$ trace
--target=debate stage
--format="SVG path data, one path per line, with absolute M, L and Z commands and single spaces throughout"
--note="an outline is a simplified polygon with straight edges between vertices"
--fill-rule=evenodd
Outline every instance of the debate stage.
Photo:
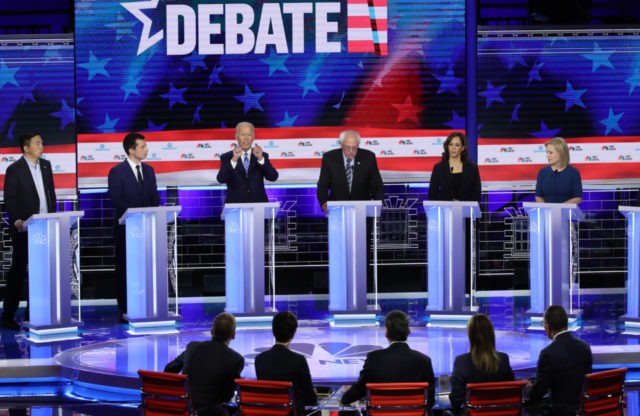
M 192 341 L 209 338 L 210 321 L 224 306 L 221 298 L 185 299 L 179 308 L 184 319 L 177 329 L 165 331 L 150 330 L 150 334 L 133 334 L 128 326 L 117 324 L 114 306 L 106 303 L 83 307 L 85 326 L 77 339 L 38 344 L 29 340 L 24 332 L 18 333 L 2 330 L 2 351 L 0 391 L 0 415 L 3 408 L 2 402 L 20 402 L 39 393 L 96 403 L 122 404 L 132 410 L 139 400 L 137 369 L 160 370 Z M 290 310 L 299 316 L 300 326 L 291 348 L 307 357 L 314 383 L 319 386 L 337 387 L 355 381 L 369 351 L 387 346 L 383 326 L 337 327 L 330 325 L 326 297 L 308 295 L 279 297 L 276 305 L 279 310 Z M 639 407 L 637 386 L 640 382 L 640 335 L 623 334 L 617 316 L 624 305 L 624 293 L 604 293 L 592 294 L 581 294 L 580 303 L 584 310 L 584 319 L 575 333 L 593 346 L 594 370 L 623 366 L 631 368 L 627 377 L 629 415 L 637 415 Z M 527 330 L 526 310 L 528 298 L 511 292 L 494 292 L 478 298 L 480 310 L 491 317 L 496 328 L 498 350 L 508 353 L 517 378 L 527 378 L 534 373 L 538 352 L 549 343 L 543 331 Z M 446 407 L 447 377 L 451 373 L 454 357 L 468 350 L 466 328 L 428 328 L 423 315 L 424 301 L 419 294 L 393 294 L 379 300 L 382 311 L 378 318 L 381 324 L 384 313 L 396 308 L 407 312 L 411 318 L 412 332 L 408 341 L 411 347 L 431 356 L 438 383 L 437 389 L 439 405 Z M 246 364 L 242 377 L 255 378 L 253 362 L 255 355 L 274 344 L 269 324 L 262 328 L 240 327 L 231 346 L 245 357 Z

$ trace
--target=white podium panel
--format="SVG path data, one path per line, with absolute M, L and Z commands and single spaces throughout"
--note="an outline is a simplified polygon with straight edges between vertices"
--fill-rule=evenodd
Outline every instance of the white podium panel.
M 427 250 L 428 266 L 427 273 L 428 293 L 427 314 L 431 316 L 432 320 L 455 321 L 465 325 L 472 311 L 465 306 L 465 260 L 467 250 L 472 250 L 469 254 L 473 260 L 469 263 L 474 267 L 475 245 L 472 241 L 466 241 L 465 222 L 466 218 L 474 219 L 480 217 L 481 213 L 477 201 L 424 201 L 423 205 L 427 216 Z M 470 235 L 474 235 L 473 227 Z M 471 289 L 475 291 L 472 284 Z
M 624 320 L 625 332 L 640 333 L 640 207 L 620 206 L 619 210 L 627 219 L 627 265 L 628 269 L 627 274 L 627 301 L 626 314 L 620 318 Z
M 24 224 L 28 231 L 29 279 L 29 320 L 26 324 L 30 332 L 37 336 L 46 336 L 76 333 L 81 322 L 72 322 L 71 315 L 71 273 L 70 230 L 83 215 L 84 211 L 69 211 L 56 213 L 36 214 L 30 217 Z
M 572 247 L 571 242 L 571 222 L 581 220 L 582 214 L 576 204 L 524 202 L 523 207 L 530 218 L 529 233 L 530 259 L 530 285 L 531 307 L 527 314 L 539 317 L 543 315 L 547 307 L 551 305 L 560 305 L 566 310 L 570 318 L 579 314 L 579 310 L 572 307 L 571 296 L 572 283 L 571 272 Z
M 135 328 L 167 326 L 175 326 L 178 315 L 169 312 L 168 305 L 167 237 L 167 224 L 172 223 L 181 210 L 180 206 L 129 208 L 119 219 L 119 224 L 125 224 L 126 242 L 127 296 L 127 313 L 126 318 L 131 326 Z
M 328 215 L 329 263 L 329 311 L 363 314 L 367 313 L 367 250 L 366 217 L 379 217 L 383 201 L 327 201 Z
M 238 315 L 265 315 L 264 254 L 264 235 L 265 219 L 275 219 L 279 208 L 279 201 L 269 203 L 233 203 L 225 204 L 222 217 L 225 222 L 225 262 L 226 268 L 225 275 L 226 311 Z M 274 251 L 274 246 L 269 248 Z

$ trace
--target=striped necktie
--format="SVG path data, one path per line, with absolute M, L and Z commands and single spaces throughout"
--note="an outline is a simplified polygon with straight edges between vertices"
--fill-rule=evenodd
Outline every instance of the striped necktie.
M 346 167 L 345 170 L 348 187 L 350 194 L 351 192 L 352 185 L 353 169 L 353 164 L 352 166 L 353 159 L 347 159 Z
M 249 160 L 248 153 L 245 153 L 243 163 L 246 175 L 248 176 L 249 162 Z

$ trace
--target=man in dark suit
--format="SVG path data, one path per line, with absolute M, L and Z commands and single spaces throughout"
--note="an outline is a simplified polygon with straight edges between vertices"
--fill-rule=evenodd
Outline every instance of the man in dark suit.
M 144 136 L 138 133 L 128 133 L 123 140 L 123 147 L 127 158 L 122 162 L 111 168 L 108 177 L 108 189 L 114 212 L 115 275 L 117 303 L 120 315 L 119 319 L 121 323 L 126 323 L 125 316 L 127 309 L 126 245 L 125 225 L 119 225 L 119 219 L 128 208 L 159 206 L 159 197 L 154 169 L 149 165 L 141 162 L 147 157 L 148 151 Z
M 525 387 L 525 396 L 531 401 L 533 406 L 539 405 L 545 395 L 550 392 L 549 402 L 552 415 L 574 415 L 579 405 L 581 397 L 581 390 L 585 375 L 592 372 L 592 353 L 589 345 L 583 341 L 573 336 L 568 329 L 568 317 L 562 306 L 551 305 L 546 310 L 543 317 L 543 323 L 546 334 L 553 341 L 541 351 L 538 359 L 536 374 Z
M 5 174 L 4 191 L 5 210 L 8 215 L 9 231 L 12 243 L 12 264 L 7 276 L 7 282 L 4 293 L 3 312 L 0 320 L 0 324 L 4 329 L 19 330 L 20 326 L 15 320 L 14 316 L 18 309 L 24 283 L 27 278 L 28 252 L 28 244 L 27 233 L 24 227 L 24 221 L 35 214 L 56 212 L 56 198 L 51 165 L 49 161 L 41 158 L 43 151 L 43 141 L 41 136 L 35 133 L 20 135 L 19 142 L 23 155 L 8 167 Z
M 382 200 L 384 196 L 383 182 L 378 168 L 375 153 L 365 149 L 359 149 L 360 139 L 359 133 L 353 130 L 346 130 L 340 133 L 340 143 L 341 149 L 334 149 L 323 154 L 320 174 L 317 184 L 317 197 L 323 211 L 327 213 L 327 201 L 362 200 Z
M 385 335 L 390 344 L 387 348 L 374 351 L 368 353 L 357 381 L 343 396 L 341 400 L 342 404 L 347 405 L 366 396 L 366 384 L 380 382 L 428 382 L 428 404 L 429 410 L 434 405 L 435 395 L 435 378 L 430 358 L 420 352 L 410 349 L 406 341 L 410 332 L 408 316 L 397 309 L 388 313 L 385 319 Z
M 290 312 L 279 312 L 274 317 L 272 323 L 272 331 L 276 341 L 275 345 L 270 349 L 257 355 L 255 359 L 256 378 L 265 380 L 286 381 L 292 382 L 297 415 L 306 415 L 305 406 L 311 406 L 317 404 L 317 396 L 313 386 L 307 361 L 304 356 L 290 350 L 289 347 L 297 329 L 298 323 L 294 314 Z
M 236 127 L 235 137 L 238 144 L 233 150 L 220 155 L 220 169 L 217 175 L 217 182 L 227 185 L 226 203 L 244 203 L 269 202 L 264 186 L 264 179 L 275 182 L 278 178 L 278 172 L 271 164 L 268 154 L 257 144 L 253 146 L 255 129 L 252 123 L 246 122 L 239 122 Z
M 229 347 L 230 342 L 235 338 L 236 322 L 232 314 L 224 312 L 216 315 L 211 329 L 212 339 L 207 341 L 193 341 L 188 344 L 186 350 L 165 366 L 164 372 L 181 373 L 188 375 L 193 405 L 199 416 L 215 416 L 227 414 L 225 404 L 232 399 L 235 389 L 235 379 L 239 378 L 244 367 L 244 358 L 238 353 Z

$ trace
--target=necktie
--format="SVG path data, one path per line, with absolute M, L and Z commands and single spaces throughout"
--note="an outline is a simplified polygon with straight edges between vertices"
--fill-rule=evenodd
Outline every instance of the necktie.
M 140 165 L 136 165 L 137 179 L 139 185 L 142 186 L 143 182 L 142 174 L 141 171 L 141 167 Z
M 346 168 L 345 167 L 346 171 L 345 170 L 349 192 L 351 192 L 352 184 L 353 169 L 352 168 L 352 159 L 347 159 Z
M 249 160 L 248 153 L 245 153 L 244 156 L 243 164 L 244 166 L 245 172 L 248 176 L 249 163 Z

